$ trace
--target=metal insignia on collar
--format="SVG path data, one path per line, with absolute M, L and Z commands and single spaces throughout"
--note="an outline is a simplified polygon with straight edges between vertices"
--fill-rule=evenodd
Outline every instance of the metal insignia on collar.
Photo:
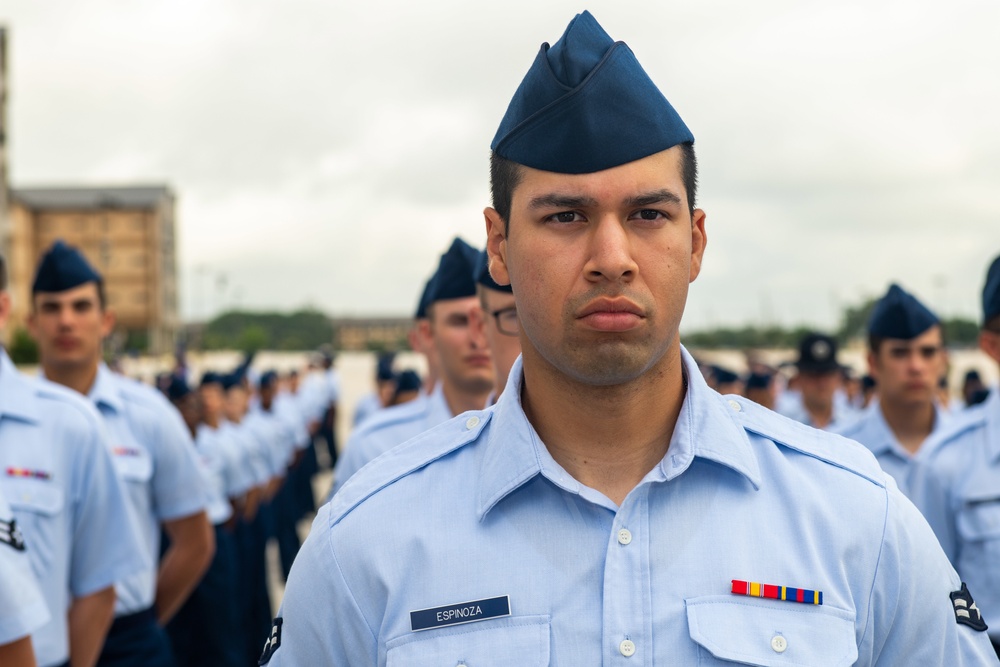
M 23 536 L 16 524 L 16 520 L 12 518 L 10 521 L 0 520 L 0 543 L 6 544 L 18 551 L 25 551 L 26 548 Z
M 811 351 L 813 355 L 816 359 L 824 359 L 831 355 L 831 347 L 827 342 L 822 340 L 818 340 L 813 343 Z
M 961 588 L 949 594 L 952 601 L 957 623 L 966 625 L 977 631 L 986 631 L 988 628 L 965 583 L 962 582 Z

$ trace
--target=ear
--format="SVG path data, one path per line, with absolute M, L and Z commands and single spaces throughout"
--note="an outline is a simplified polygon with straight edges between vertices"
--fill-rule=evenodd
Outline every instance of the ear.
M 11 300 L 9 292 L 3 289 L 0 293 L 0 330 L 5 328 L 9 318 L 11 310 Z
M 507 259 L 506 223 L 495 209 L 488 206 L 484 211 L 487 235 L 487 249 L 489 264 L 488 264 L 490 275 L 498 285 L 510 285 L 510 280 Z
M 103 315 L 101 329 L 101 333 L 102 339 L 106 338 L 113 332 L 116 321 L 116 316 L 113 310 L 106 308 Z
M 704 253 L 707 243 L 707 236 L 705 227 L 706 215 L 702 209 L 695 209 L 692 216 L 692 241 L 691 246 L 692 252 L 690 269 L 689 282 L 693 282 L 697 278 L 700 273 Z

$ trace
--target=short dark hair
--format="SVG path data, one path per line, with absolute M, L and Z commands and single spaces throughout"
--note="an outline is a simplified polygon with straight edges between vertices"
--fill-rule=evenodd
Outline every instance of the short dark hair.
M 1000 334 L 1000 313 L 987 320 L 984 322 L 983 329 L 991 332 Z
M 490 182 L 493 206 L 505 223 L 509 222 L 513 192 L 520 182 L 522 177 L 521 165 L 492 152 L 490 159 Z M 693 143 L 686 142 L 681 144 L 681 175 L 688 203 L 689 211 L 692 215 L 696 207 L 697 179 L 698 168 Z
M 8 279 L 6 266 L 6 262 L 3 256 L 4 255 L 0 255 L 0 291 L 7 289 L 7 281 Z
M 880 348 L 886 339 L 885 337 L 878 336 L 869 334 L 868 339 L 868 347 L 871 352 L 878 354 Z M 947 344 L 944 327 L 940 324 L 936 324 L 931 327 L 936 326 L 939 328 L 942 347 L 946 347 Z

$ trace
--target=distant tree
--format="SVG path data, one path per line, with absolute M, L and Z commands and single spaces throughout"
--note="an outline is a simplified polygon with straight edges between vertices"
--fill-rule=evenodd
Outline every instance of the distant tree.
M 256 325 L 250 325 L 243 330 L 239 336 L 237 345 L 235 347 L 246 353 L 258 351 L 269 347 L 269 337 L 267 332 L 262 326 Z
M 37 364 L 39 361 L 39 353 L 37 344 L 26 329 L 22 327 L 18 327 L 14 332 L 12 336 L 8 351 L 11 358 L 14 363 L 20 365 L 26 365 Z

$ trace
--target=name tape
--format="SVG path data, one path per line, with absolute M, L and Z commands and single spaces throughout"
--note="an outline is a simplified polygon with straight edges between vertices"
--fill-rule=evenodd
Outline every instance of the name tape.
M 480 621 L 488 619 L 507 616 L 511 615 L 509 596 L 502 596 L 492 598 L 461 603 L 413 611 L 410 612 L 410 618 L 411 632 Z

